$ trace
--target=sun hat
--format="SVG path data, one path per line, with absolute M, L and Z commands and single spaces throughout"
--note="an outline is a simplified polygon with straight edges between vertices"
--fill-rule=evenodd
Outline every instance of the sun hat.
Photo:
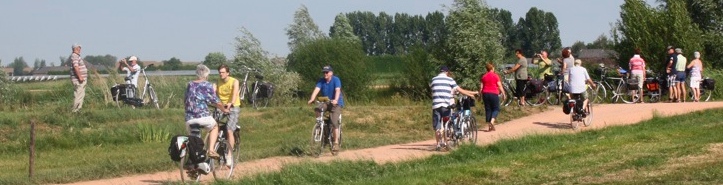
M 137 61 L 137 57 L 135 56 L 131 56 L 131 58 L 130 56 L 128 60 L 131 61 Z

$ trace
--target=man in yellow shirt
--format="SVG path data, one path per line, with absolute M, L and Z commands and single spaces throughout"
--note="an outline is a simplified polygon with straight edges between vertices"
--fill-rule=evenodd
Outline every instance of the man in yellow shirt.
M 241 102 L 239 96 L 239 81 L 236 79 L 230 76 L 230 71 L 228 65 L 222 64 L 218 69 L 220 77 L 221 77 L 218 83 L 214 85 L 219 98 L 221 102 L 226 108 L 230 110 L 229 118 L 226 125 L 227 129 L 227 134 L 230 146 L 227 151 L 233 151 L 233 147 L 235 146 L 235 139 L 233 136 L 235 129 L 238 129 L 237 123 L 239 118 Z M 227 166 L 231 166 L 233 164 L 233 160 L 226 160 Z M 227 159 L 233 159 L 231 156 L 233 152 L 227 152 Z
M 539 79 L 543 79 L 550 81 L 551 81 L 552 77 L 554 77 L 551 70 L 552 66 L 552 61 L 548 58 L 548 54 L 547 51 L 542 50 L 541 53 L 535 55 L 533 61 L 533 63 L 537 64 L 539 66 L 540 72 L 539 70 L 540 73 L 538 77 Z M 547 79 L 545 79 L 546 75 L 550 77 Z

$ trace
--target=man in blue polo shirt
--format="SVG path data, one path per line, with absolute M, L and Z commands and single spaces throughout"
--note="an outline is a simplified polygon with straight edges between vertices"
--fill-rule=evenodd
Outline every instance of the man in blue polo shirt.
M 442 131 L 442 126 L 440 123 L 443 117 L 449 117 L 451 112 L 449 108 L 452 104 L 453 98 L 452 92 L 456 91 L 468 96 L 474 97 L 477 92 L 469 91 L 464 89 L 457 85 L 455 80 L 449 77 L 449 68 L 443 65 L 440 69 L 440 73 L 435 77 L 432 80 L 430 84 L 432 95 L 433 122 L 432 126 L 435 131 L 435 138 L 437 142 L 436 149 L 437 151 L 441 150 L 441 147 L 446 147 L 446 141 L 441 137 Z
M 320 105 L 326 107 L 320 107 L 315 110 L 318 114 L 321 108 L 331 111 L 331 121 L 333 126 L 334 132 L 334 139 L 332 147 L 332 154 L 337 155 L 339 148 L 339 141 L 338 143 L 339 135 L 339 127 L 341 115 L 341 109 L 344 105 L 343 95 L 341 89 L 341 82 L 339 78 L 333 74 L 333 70 L 331 66 L 324 66 L 322 70 L 324 74 L 324 77 L 318 80 L 308 103 L 309 104 L 313 103 L 317 95 L 321 92 L 321 96 L 327 97 L 331 100 L 328 104 Z

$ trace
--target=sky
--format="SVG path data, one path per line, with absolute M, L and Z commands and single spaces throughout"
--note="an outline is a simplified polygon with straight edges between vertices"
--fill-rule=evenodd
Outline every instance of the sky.
M 119 57 L 138 56 L 141 61 L 161 61 L 175 57 L 185 62 L 202 61 L 210 52 L 222 52 L 229 58 L 233 58 L 235 38 L 240 35 L 239 29 L 245 27 L 261 42 L 261 46 L 272 55 L 285 56 L 290 52 L 287 45 L 288 38 L 284 30 L 293 22 L 293 13 L 303 5 L 307 7 L 312 18 L 326 35 L 337 14 L 358 11 L 384 12 L 388 14 L 405 13 L 412 15 L 423 15 L 435 11 L 448 12 L 453 0 L 261 0 L 251 1 L 229 0 L 200 1 L 180 0 L 134 0 L 112 1 L 84 0 L 2 0 L 0 6 L 0 64 L 4 67 L 20 56 L 31 66 L 37 58 L 58 65 L 61 57 L 68 57 L 73 44 L 82 44 L 82 55 L 111 55 Z M 562 45 L 570 47 L 575 41 L 592 42 L 602 34 L 610 34 L 610 25 L 619 19 L 619 13 L 623 0 L 487 0 L 488 7 L 509 10 L 515 23 L 532 7 L 554 13 L 558 20 Z

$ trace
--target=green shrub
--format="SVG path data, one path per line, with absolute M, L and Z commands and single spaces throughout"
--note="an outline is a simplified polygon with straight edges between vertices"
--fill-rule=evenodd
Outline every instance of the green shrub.
M 431 79 L 435 74 L 435 65 L 431 62 L 432 58 L 426 51 L 421 48 L 417 47 L 411 50 L 413 51 L 409 54 L 402 57 L 403 69 L 401 77 L 394 81 L 393 88 L 399 89 L 404 95 L 412 99 L 418 100 L 423 99 L 428 99 L 431 93 L 429 86 Z
M 310 42 L 299 47 L 290 54 L 289 61 L 289 68 L 299 73 L 302 80 L 299 87 L 301 91 L 308 91 L 312 90 L 317 80 L 323 75 L 321 71 L 322 67 L 327 65 L 331 65 L 334 71 L 334 75 L 341 79 L 345 98 L 350 99 L 359 99 L 363 100 L 369 98 L 369 86 L 374 79 L 369 72 L 367 58 L 362 50 L 361 46 L 357 43 L 333 39 L 319 39 Z

